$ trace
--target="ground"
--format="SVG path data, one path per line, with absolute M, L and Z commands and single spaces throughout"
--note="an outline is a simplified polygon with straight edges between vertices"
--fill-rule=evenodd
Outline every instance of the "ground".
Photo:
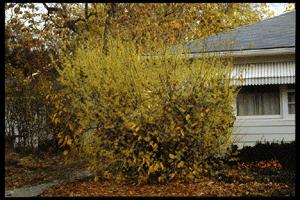
M 107 181 L 93 181 L 93 178 L 72 181 L 61 184 L 55 185 L 44 191 L 40 196 L 295 196 L 295 171 L 284 170 L 279 168 L 266 167 L 260 169 L 254 168 L 252 164 L 245 165 L 239 164 L 225 169 L 216 176 L 212 177 L 204 177 L 196 183 L 190 183 L 179 180 L 174 180 L 167 184 L 156 184 L 150 185 L 146 184 L 137 186 L 119 183 L 115 183 Z M 46 155 L 38 157 L 31 155 L 24 157 L 14 154 L 14 158 L 6 159 L 5 168 L 5 189 L 10 190 L 16 188 L 50 182 L 56 180 L 66 179 L 76 171 L 84 170 L 82 162 L 75 162 L 65 163 L 64 158 L 59 155 Z M 261 166 L 272 166 L 265 163 Z
M 75 172 L 83 170 L 83 165 L 79 162 L 72 162 L 66 163 L 64 158 L 60 155 L 50 154 L 43 154 L 38 156 L 31 154 L 25 156 L 21 156 L 16 153 L 10 153 L 9 155 L 5 154 L 5 190 L 10 190 L 21 187 L 41 184 L 50 182 L 56 180 L 67 179 Z
M 87 181 L 79 181 L 71 183 L 65 185 L 55 186 L 45 192 L 40 196 L 286 196 L 290 196 L 293 190 L 290 185 L 282 183 L 260 183 L 255 181 L 246 183 L 228 183 L 207 178 L 198 183 L 187 183 L 177 180 L 167 184 L 134 186 L 121 184 L 115 184 L 108 182 L 95 182 L 91 180 Z

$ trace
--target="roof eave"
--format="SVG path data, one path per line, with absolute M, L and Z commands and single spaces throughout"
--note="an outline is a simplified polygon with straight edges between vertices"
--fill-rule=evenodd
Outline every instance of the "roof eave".
M 210 54 L 213 55 L 227 56 L 229 55 L 233 57 L 243 57 L 262 56 L 283 55 L 290 54 L 295 54 L 295 47 L 286 47 L 282 48 L 278 48 L 264 49 L 259 49 L 243 50 L 237 51 L 239 50 L 234 51 L 230 51 L 214 52 L 207 52 L 191 53 L 187 55 L 191 58 L 195 58 L 210 55 Z

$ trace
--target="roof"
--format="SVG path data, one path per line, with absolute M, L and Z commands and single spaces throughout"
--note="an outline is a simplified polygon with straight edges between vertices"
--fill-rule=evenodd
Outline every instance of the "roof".
M 237 28 L 228 33 L 224 33 L 212 36 L 208 38 L 205 48 L 205 52 L 228 51 L 251 50 L 282 48 L 295 47 L 295 10 L 284 14 L 255 23 L 256 24 L 245 25 Z M 204 52 L 203 47 L 204 41 L 196 40 L 186 44 L 185 47 L 192 53 L 197 53 Z M 232 39 L 235 41 L 233 47 L 230 47 L 229 44 Z M 226 40 L 228 45 L 224 45 L 224 40 Z

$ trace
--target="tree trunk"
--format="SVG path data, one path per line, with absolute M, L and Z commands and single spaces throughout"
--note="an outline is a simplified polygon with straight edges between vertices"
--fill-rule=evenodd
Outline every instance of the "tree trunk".
M 85 3 L 85 22 L 86 30 L 88 31 L 89 30 L 88 23 L 88 3 Z
M 110 6 L 110 8 L 108 12 L 108 16 L 105 21 L 104 33 L 104 37 L 103 52 L 106 56 L 107 55 L 109 51 L 108 46 L 108 36 L 110 32 L 111 27 L 111 23 L 113 18 L 115 14 L 116 8 L 116 3 L 111 3 Z

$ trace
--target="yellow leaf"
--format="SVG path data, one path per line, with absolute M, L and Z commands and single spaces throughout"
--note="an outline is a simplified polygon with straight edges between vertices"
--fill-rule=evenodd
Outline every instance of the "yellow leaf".
M 61 138 L 62 137 L 62 133 L 60 131 L 57 135 L 57 138 Z
M 56 124 L 60 122 L 60 119 L 58 118 L 54 118 L 53 123 Z
M 181 129 L 181 127 L 176 127 L 175 130 L 177 130 L 177 131 Z
M 142 138 L 140 135 L 138 138 L 138 140 L 139 142 Z
M 148 142 L 152 139 L 148 136 L 147 136 L 143 139 L 147 142 Z
M 158 170 L 160 166 L 160 165 L 156 163 L 154 166 L 154 172 L 157 171 L 158 171 Z
M 155 165 L 152 165 L 149 167 L 148 174 L 150 174 L 155 171 L 154 166 Z
M 140 128 L 139 126 L 135 128 L 135 132 L 137 132 L 141 129 Z
M 180 29 L 181 28 L 181 24 L 175 21 L 171 21 L 173 22 L 171 24 L 174 29 Z
M 69 136 L 66 136 L 64 139 L 64 141 L 62 145 L 62 146 L 66 145 L 66 144 L 68 140 Z
M 180 132 L 183 137 L 185 134 L 183 130 L 180 131 Z
M 169 176 L 172 178 L 174 178 L 176 174 L 177 173 L 171 173 Z
M 94 180 L 96 183 L 99 179 L 99 177 L 97 176 L 96 177 L 95 175 Z
M 181 161 L 177 164 L 177 168 L 183 168 L 184 167 L 184 163 L 185 162 Z
M 171 154 L 169 154 L 169 156 L 171 159 L 175 159 L 177 157 L 175 155 Z
M 68 125 L 70 130 L 73 131 L 74 131 L 74 129 L 73 125 L 69 123 Z
M 187 122 L 190 118 L 190 115 L 188 113 L 186 116 L 186 117 Z
M 198 123 L 196 122 L 191 125 L 192 128 L 198 125 Z
M 134 137 L 135 136 L 136 136 L 140 135 L 136 132 L 133 132 Z
M 65 156 L 69 153 L 68 152 L 66 149 L 63 153 L 64 157 Z
M 62 138 L 60 138 L 58 142 L 58 144 L 61 144 L 62 143 L 64 139 Z
M 72 139 L 68 139 L 67 142 L 68 145 L 71 145 L 72 143 Z
M 52 117 L 52 120 L 53 122 L 57 114 L 56 112 Z
M 158 181 L 161 182 L 162 182 L 164 178 L 161 176 L 159 178 L 158 176 Z
M 131 124 L 131 128 L 134 129 L 137 125 L 134 123 L 129 123 Z
M 155 143 L 156 144 L 152 145 L 153 151 L 157 151 L 158 145 Z
M 163 163 L 160 162 L 160 166 L 163 171 L 164 167 Z

